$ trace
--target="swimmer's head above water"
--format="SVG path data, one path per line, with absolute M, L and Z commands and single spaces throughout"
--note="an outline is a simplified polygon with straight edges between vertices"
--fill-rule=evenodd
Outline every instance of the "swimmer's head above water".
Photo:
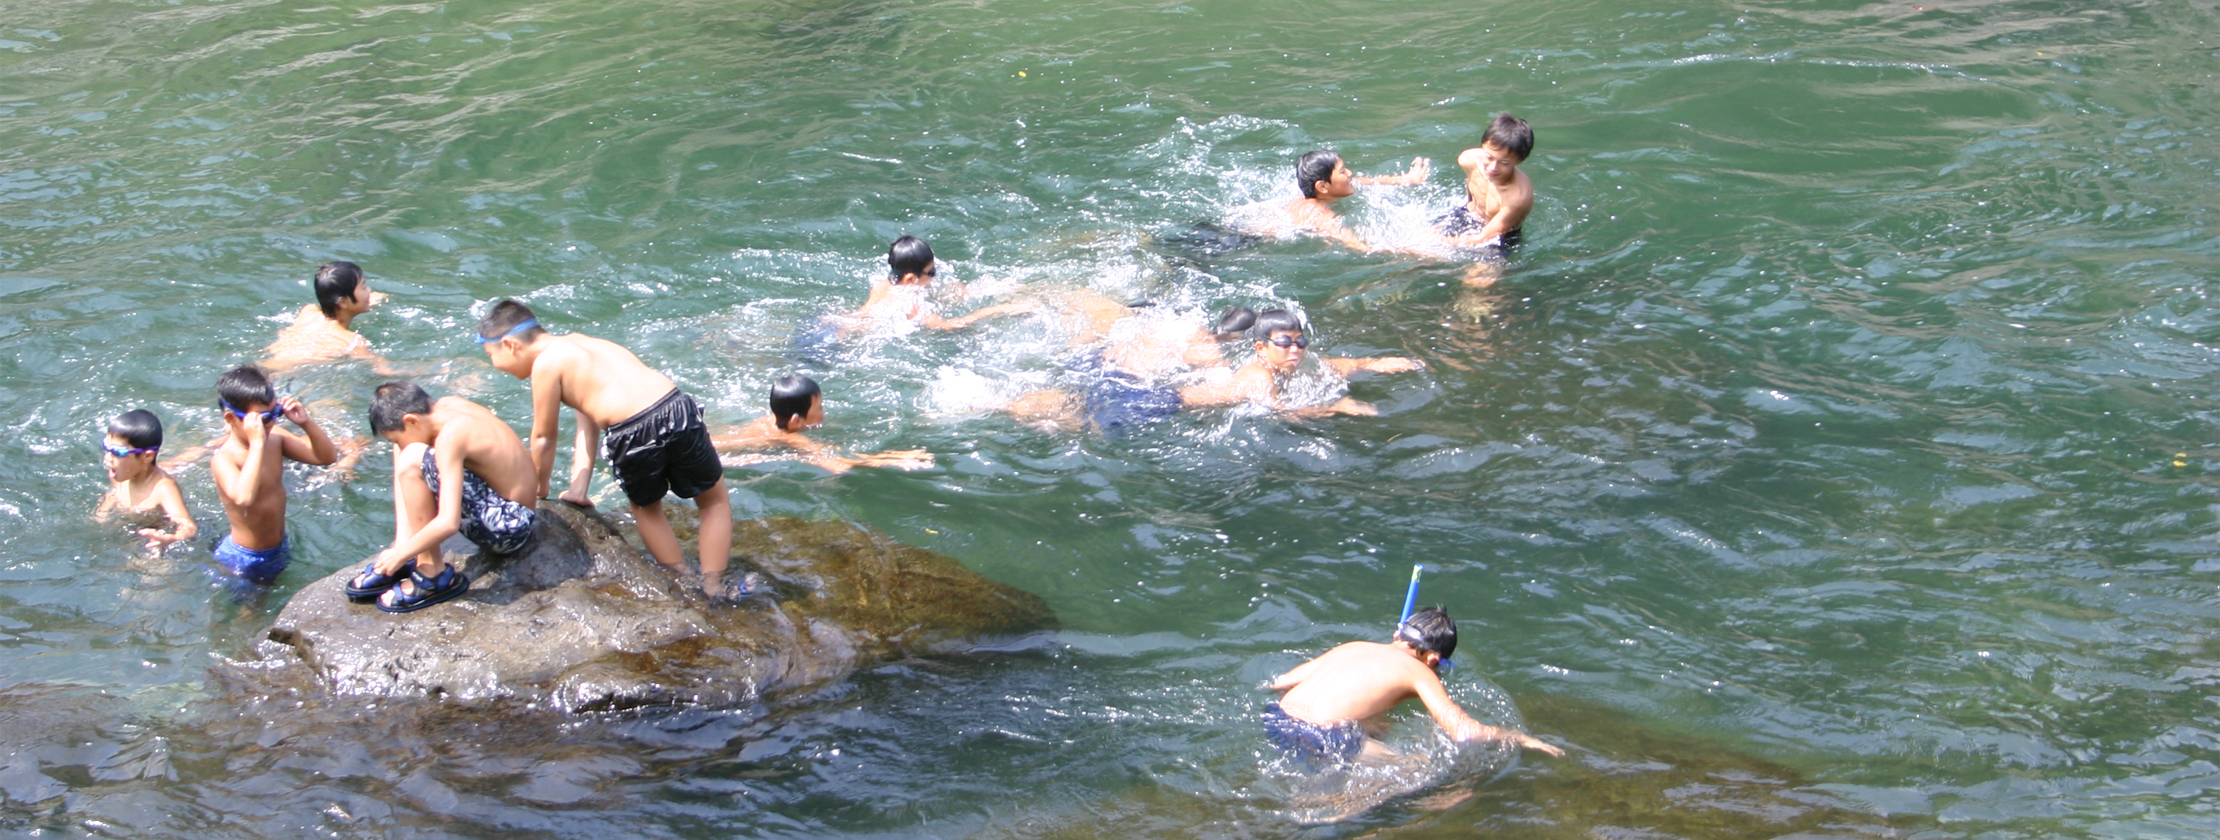
M 1457 645 L 1457 632 L 1455 624 L 1443 608 L 1436 606 L 1416 611 L 1397 629 L 1392 643 L 1406 646 L 1430 667 L 1439 668 L 1453 653 Z
M 1222 339 L 1244 333 L 1254 325 L 1258 316 L 1255 311 L 1243 305 L 1236 304 L 1225 311 L 1217 323 L 1214 333 Z
M 1296 165 L 1296 176 L 1299 189 L 1304 198 L 1333 200 L 1355 194 L 1354 177 L 1338 153 L 1328 150 L 1314 150 L 1301 156 Z
M 891 243 L 888 251 L 889 281 L 896 285 L 924 284 L 929 286 L 937 273 L 936 259 L 933 251 L 925 241 L 912 236 L 904 235 Z
M 360 266 L 348 261 L 333 261 L 319 266 L 312 283 L 319 309 L 327 318 L 339 319 L 343 308 L 352 308 L 358 312 L 368 310 L 372 304 Z
M 797 432 L 820 425 L 823 421 L 821 389 L 818 383 L 810 377 L 799 375 L 789 375 L 776 381 L 771 389 L 769 403 L 774 423 L 779 430 L 786 432 Z
M 1258 361 L 1268 368 L 1282 374 L 1294 371 L 1302 362 L 1309 343 L 1304 324 L 1298 316 L 1288 310 L 1275 308 L 1257 314 L 1248 332 L 1254 340 Z

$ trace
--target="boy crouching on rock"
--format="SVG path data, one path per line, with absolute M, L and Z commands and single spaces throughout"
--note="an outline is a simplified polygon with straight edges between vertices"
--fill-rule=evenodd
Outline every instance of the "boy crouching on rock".
M 369 411 L 372 431 L 395 445 L 394 485 L 395 541 L 376 556 L 346 586 L 346 595 L 359 602 L 376 598 L 379 610 L 409 613 L 453 598 L 469 590 L 469 577 L 446 564 L 439 545 L 457 532 L 489 553 L 512 554 L 526 548 L 535 528 L 538 475 L 531 456 L 513 430 L 487 409 L 454 395 L 433 401 L 423 389 L 408 381 L 393 381 L 377 388 Z

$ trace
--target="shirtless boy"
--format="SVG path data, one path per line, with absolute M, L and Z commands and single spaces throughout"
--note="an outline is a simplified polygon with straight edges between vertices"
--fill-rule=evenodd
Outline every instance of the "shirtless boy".
M 456 597 L 469 589 L 469 577 L 446 564 L 439 545 L 457 532 L 489 553 L 512 554 L 526 548 L 534 532 L 539 474 L 531 456 L 513 430 L 487 409 L 460 397 L 450 396 L 434 401 L 414 382 L 393 381 L 378 387 L 368 412 L 372 431 L 395 445 L 393 494 L 396 525 L 394 542 L 370 559 L 363 572 L 349 582 L 344 593 L 357 602 L 376 599 L 379 610 L 398 613 L 418 610 Z
M 1430 172 L 1430 162 L 1424 157 L 1415 158 L 1407 171 L 1397 175 L 1375 176 L 1355 176 L 1336 151 L 1315 150 L 1302 155 L 1296 166 L 1296 178 L 1302 196 L 1289 202 L 1283 209 L 1286 223 L 1298 230 L 1305 230 L 1339 242 L 1357 251 L 1368 252 L 1382 249 L 1365 242 L 1346 226 L 1331 208 L 1331 204 L 1356 194 L 1358 185 L 1414 185 L 1424 183 Z
M 873 282 L 866 303 L 848 316 L 859 327 L 879 318 L 902 320 L 937 330 L 963 329 L 983 319 L 1028 311 L 1030 307 L 1020 303 L 1006 303 L 985 307 L 958 318 L 943 318 L 928 299 L 939 273 L 937 262 L 929 245 L 921 239 L 905 235 L 890 244 L 888 252 L 889 273 L 886 279 Z
M 156 553 L 171 544 L 192 539 L 197 533 L 197 526 L 185 504 L 177 481 L 155 461 L 163 441 L 163 427 L 157 415 L 139 408 L 110 420 L 103 444 L 103 462 L 111 486 L 94 514 L 97 520 L 104 522 L 119 514 L 132 522 L 164 517 L 172 527 L 166 531 L 152 526 L 138 529 L 136 534 L 145 539 L 144 549 Z
M 1151 385 L 1140 377 L 1113 369 L 1095 376 L 1082 394 L 1059 390 L 1032 392 L 1016 399 L 1002 408 L 1023 422 L 1054 428 L 1072 428 L 1084 423 L 1106 434 L 1121 434 L 1176 413 L 1183 408 L 1252 403 L 1303 416 L 1321 416 L 1330 414 L 1377 415 L 1377 410 L 1369 404 L 1345 397 L 1325 406 L 1288 406 L 1279 399 L 1284 382 L 1301 368 L 1309 343 L 1302 321 L 1284 308 L 1257 313 L 1249 330 L 1254 339 L 1255 357 L 1223 379 L 1189 386 Z M 1343 378 L 1355 372 L 1398 373 L 1424 368 L 1420 361 L 1404 357 L 1320 358 L 1321 364 Z M 1244 313 L 1227 312 L 1228 320 Z
M 1532 151 L 1533 135 L 1529 123 L 1507 113 L 1498 114 L 1485 133 L 1481 146 L 1463 151 L 1457 160 L 1466 173 L 1467 202 L 1434 220 L 1438 230 L 1460 246 L 1493 247 L 1499 259 L 1503 250 L 1519 244 L 1523 223 L 1535 203 L 1532 182 L 1519 167 Z
M 702 409 L 667 377 L 643 364 L 633 353 L 616 343 L 576 333 L 555 336 L 544 331 L 528 306 L 513 300 L 502 300 L 480 322 L 477 339 L 495 368 L 531 383 L 533 409 L 529 448 L 536 472 L 534 497 L 545 498 L 551 489 L 560 411 L 569 406 L 577 420 L 570 484 L 559 498 L 574 505 L 592 505 L 588 494 L 597 450 L 606 429 L 606 450 L 613 475 L 631 503 L 641 537 L 655 560 L 678 574 L 685 566 L 678 540 L 661 506 L 666 492 L 696 501 L 699 509 L 699 558 L 704 593 L 713 598 L 727 597 L 724 580 L 732 538 L 732 521 L 722 467 L 702 419 Z
M 824 415 L 821 389 L 818 383 L 807 376 L 791 375 L 776 381 L 770 391 L 769 414 L 711 439 L 718 451 L 755 450 L 782 448 L 794 450 L 800 456 L 796 459 L 835 474 L 843 473 L 855 467 L 866 466 L 911 470 L 931 468 L 933 456 L 924 450 L 894 450 L 845 456 L 808 438 L 803 432 L 823 425 Z M 766 455 L 740 459 L 735 465 L 776 460 Z
M 1563 750 L 1523 732 L 1480 724 L 1467 715 L 1447 692 L 1435 670 L 1454 651 L 1457 641 L 1455 624 L 1440 607 L 1415 611 L 1388 644 L 1354 641 L 1339 646 L 1269 681 L 1267 690 L 1286 692 L 1278 701 L 1268 704 L 1262 719 L 1268 737 L 1280 751 L 1313 767 L 1344 763 L 1361 758 L 1379 761 L 1395 754 L 1375 737 L 1386 729 L 1386 714 L 1409 698 L 1419 698 L 1435 721 L 1457 741 L 1495 740 L 1561 757 Z
M 224 422 L 230 434 L 212 456 L 212 474 L 231 529 L 213 548 L 214 558 L 233 575 L 251 584 L 271 584 L 291 560 L 285 524 L 287 497 L 281 472 L 284 459 L 326 467 L 338 458 L 333 443 L 300 402 L 291 396 L 279 401 L 264 371 L 251 365 L 233 369 L 219 378 L 217 389 Z M 304 434 L 295 434 L 277 427 L 280 416 L 298 426 Z
M 372 291 L 357 264 L 345 261 L 336 261 L 319 266 L 313 281 L 317 303 L 303 307 L 292 324 L 281 330 L 266 352 L 265 370 L 273 373 L 304 365 L 332 362 L 352 358 L 370 362 L 380 375 L 392 375 L 385 360 L 371 351 L 365 339 L 351 329 L 352 321 L 385 299 L 385 295 Z

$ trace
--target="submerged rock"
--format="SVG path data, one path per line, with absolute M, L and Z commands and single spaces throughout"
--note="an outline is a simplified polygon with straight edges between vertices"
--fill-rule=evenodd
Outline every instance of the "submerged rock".
M 875 661 L 947 649 L 975 636 L 1024 632 L 1053 624 L 1051 613 L 1037 596 L 982 578 L 947 556 L 898 543 L 854 525 L 779 518 L 735 523 L 732 577 L 758 570 L 769 585 L 740 605 L 712 604 L 635 548 L 601 515 L 565 504 L 543 502 L 535 543 L 511 558 L 480 555 L 458 536 L 442 546 L 448 560 L 472 576 L 471 591 L 454 600 L 409 614 L 391 614 L 345 599 L 343 585 L 360 567 L 345 568 L 300 590 L 282 610 L 258 650 L 263 668 L 307 667 L 329 690 L 342 695 L 439 696 L 466 701 L 516 700 L 572 712 L 672 705 L 742 706 L 784 690 L 831 682 Z

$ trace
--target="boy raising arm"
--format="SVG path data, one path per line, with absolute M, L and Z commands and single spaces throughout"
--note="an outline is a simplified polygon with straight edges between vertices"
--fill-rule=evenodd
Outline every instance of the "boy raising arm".
M 534 411 L 529 450 L 536 470 L 536 495 L 544 497 L 550 492 L 561 408 L 572 408 L 577 425 L 570 482 L 559 498 L 572 504 L 591 505 L 588 494 L 596 452 L 606 430 L 610 469 L 631 503 L 642 540 L 658 562 L 677 573 L 684 569 L 680 545 L 661 507 L 665 492 L 696 500 L 700 513 L 699 554 L 704 592 L 714 598 L 727 595 L 723 577 L 729 562 L 732 523 L 722 467 L 702 419 L 702 409 L 668 378 L 644 365 L 632 352 L 612 342 L 580 334 L 547 334 L 527 306 L 505 299 L 493 307 L 479 324 L 478 340 L 495 368 L 530 382 Z
M 231 530 L 214 548 L 214 558 L 234 575 L 253 584 L 270 584 L 290 561 L 285 522 L 287 495 L 281 479 L 284 459 L 328 467 L 338 456 L 332 441 L 296 398 L 277 399 L 264 371 L 249 364 L 226 372 L 216 384 L 228 436 L 211 458 L 212 474 Z M 280 416 L 292 422 L 306 434 L 298 435 L 276 427 Z

